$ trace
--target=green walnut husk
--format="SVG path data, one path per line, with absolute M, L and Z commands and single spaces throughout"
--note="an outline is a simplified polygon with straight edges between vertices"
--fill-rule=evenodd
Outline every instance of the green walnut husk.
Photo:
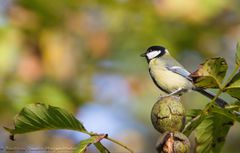
M 170 97 L 165 97 L 160 99 L 160 100 L 155 103 L 152 109 L 151 116 L 151 120 L 153 125 L 155 129 L 162 133 L 166 132 L 167 131 L 180 131 L 184 128 L 185 122 L 185 110 L 183 106 L 180 101 L 180 98 L 175 96 L 168 96 Z
M 189 153 L 191 147 L 189 139 L 183 134 L 180 132 L 177 131 L 173 132 L 165 132 L 162 137 L 158 141 L 156 149 L 157 149 L 158 153 Z

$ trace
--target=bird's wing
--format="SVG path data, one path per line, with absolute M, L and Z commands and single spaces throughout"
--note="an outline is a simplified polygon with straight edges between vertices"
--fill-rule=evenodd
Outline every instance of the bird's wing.
M 187 71 L 187 70 L 182 67 L 178 66 L 172 66 L 170 67 L 171 66 L 167 67 L 167 69 L 182 76 L 191 81 L 192 81 L 192 78 L 189 76 L 191 73 Z

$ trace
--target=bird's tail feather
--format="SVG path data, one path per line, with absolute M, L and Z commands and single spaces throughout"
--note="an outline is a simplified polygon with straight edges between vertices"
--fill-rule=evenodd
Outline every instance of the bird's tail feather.
M 205 89 L 196 88 L 194 89 L 192 90 L 194 90 L 211 99 L 212 99 L 216 96 L 214 94 L 208 91 L 203 90 Z M 228 103 L 222 99 L 221 98 L 217 98 L 216 101 L 216 102 L 220 107 L 224 108 Z

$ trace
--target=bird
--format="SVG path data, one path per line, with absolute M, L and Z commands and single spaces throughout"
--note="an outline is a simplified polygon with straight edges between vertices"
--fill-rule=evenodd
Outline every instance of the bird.
M 180 96 L 185 93 L 191 91 L 196 91 L 207 97 L 211 99 L 214 99 L 215 95 L 212 93 L 202 88 L 199 88 L 194 85 L 193 80 L 190 75 L 192 74 L 187 70 L 176 60 L 171 56 L 169 52 L 165 47 L 161 46 L 150 46 L 141 56 L 146 58 L 148 64 L 149 72 L 150 75 L 154 83 L 159 89 L 165 93 L 165 95 L 159 97 L 161 98 L 170 96 L 174 95 L 175 96 Z M 216 98 L 216 103 L 221 107 L 225 107 L 227 104 L 224 100 L 220 98 Z

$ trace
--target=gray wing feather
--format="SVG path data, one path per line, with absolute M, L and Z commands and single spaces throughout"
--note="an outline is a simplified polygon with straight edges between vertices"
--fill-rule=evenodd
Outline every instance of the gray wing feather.
M 167 67 L 167 69 L 184 77 L 191 81 L 192 81 L 192 78 L 188 75 L 192 74 L 185 69 L 181 67 L 177 66 L 173 66 L 171 67 Z

